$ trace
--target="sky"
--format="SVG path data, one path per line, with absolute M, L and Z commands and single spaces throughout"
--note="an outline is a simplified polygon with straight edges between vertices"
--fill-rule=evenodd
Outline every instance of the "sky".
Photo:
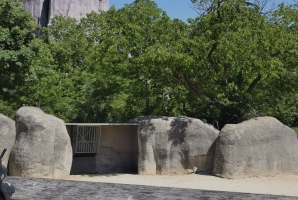
M 158 5 L 161 9 L 165 10 L 168 15 L 172 18 L 178 18 L 186 22 L 188 18 L 195 18 L 197 15 L 196 10 L 192 9 L 191 0 L 155 0 Z M 128 4 L 134 2 L 134 0 L 110 0 L 110 7 L 114 4 L 117 9 L 124 6 L 124 4 Z M 294 0 L 268 0 L 274 2 L 276 5 L 284 1 L 287 5 L 288 4 L 294 3 Z

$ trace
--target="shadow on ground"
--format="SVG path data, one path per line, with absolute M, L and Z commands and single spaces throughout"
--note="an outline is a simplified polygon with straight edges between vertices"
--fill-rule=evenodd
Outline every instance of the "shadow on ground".
M 130 185 L 106 183 L 102 183 L 61 180 L 27 178 L 19 177 L 7 177 L 7 181 L 12 183 L 16 187 L 16 191 L 10 200 L 63 200 L 95 200 L 99 199 L 108 200 L 122 200 L 159 199 L 168 199 L 175 200 L 181 199 L 185 200 L 196 199 L 243 199 L 247 200 L 256 199 L 296 199 L 298 198 L 292 197 L 269 195 L 239 193 L 227 192 L 187 189 L 160 187 L 134 185 Z

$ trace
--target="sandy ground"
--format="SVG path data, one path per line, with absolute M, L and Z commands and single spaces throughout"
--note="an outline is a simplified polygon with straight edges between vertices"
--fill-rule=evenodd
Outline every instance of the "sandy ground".
M 67 178 L 69 180 L 85 181 L 110 183 L 129 184 L 140 185 L 155 186 L 196 189 L 211 190 L 222 191 L 239 192 L 261 194 L 269 194 L 291 196 L 298 196 L 298 175 L 292 175 L 269 177 L 259 177 L 240 179 L 228 179 L 220 178 L 208 175 L 193 174 L 187 175 L 178 175 L 174 176 L 170 175 L 144 175 L 122 174 L 114 174 L 110 175 L 72 175 Z

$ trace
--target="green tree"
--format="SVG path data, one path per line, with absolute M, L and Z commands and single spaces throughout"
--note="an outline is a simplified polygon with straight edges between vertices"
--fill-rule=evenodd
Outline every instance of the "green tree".
M 28 71 L 32 61 L 36 55 L 35 48 L 33 41 L 34 41 L 35 24 L 30 13 L 25 12 L 23 5 L 21 1 L 5 0 L 1 0 L 0 3 L 0 112 L 11 116 L 15 108 L 13 106 L 15 99 L 13 99 L 14 94 L 19 90 L 18 87 L 22 85 L 25 80 L 24 76 Z
M 144 1 L 136 1 L 117 10 L 113 7 L 107 12 L 89 14 L 79 22 L 74 19 L 57 17 L 53 20 L 50 27 L 44 30 L 44 41 L 36 40 L 32 41 L 33 52 L 37 52 L 26 76 L 26 82 L 18 91 L 22 104 L 35 105 L 70 122 L 122 122 L 139 115 L 167 115 L 171 116 L 184 115 L 204 119 L 210 123 L 218 119 L 221 124 L 239 122 L 250 117 L 264 115 L 278 116 L 289 125 L 297 120 L 296 98 L 297 90 L 297 11 L 296 5 L 288 6 L 281 5 L 275 10 L 264 12 L 261 6 L 241 0 L 202 0 L 196 2 L 198 6 L 207 5 L 206 9 L 195 19 L 189 19 L 189 24 L 177 19 L 171 19 L 151 0 Z
M 84 101 L 84 98 L 82 92 L 86 84 L 92 80 L 88 73 L 88 67 L 85 63 L 85 58 L 89 51 L 87 40 L 87 31 L 82 28 L 78 22 L 74 19 L 60 16 L 56 16 L 51 22 L 51 26 L 43 29 L 43 37 L 38 42 L 38 55 L 32 63 L 30 70 L 26 78 L 26 83 L 22 89 L 22 91 L 27 95 L 22 95 L 23 104 L 32 105 L 42 108 L 45 112 L 53 114 L 61 118 L 67 122 L 73 122 L 77 118 L 79 111 L 78 105 Z
M 258 114 L 270 114 L 272 108 L 276 106 L 278 102 L 276 94 L 286 95 L 294 91 L 290 83 L 285 85 L 284 80 L 296 82 L 296 66 L 293 62 L 297 59 L 296 47 L 297 35 L 289 29 L 294 29 L 296 13 L 295 9 L 281 5 L 277 10 L 266 13 L 262 12 L 262 8 L 255 4 L 248 3 L 243 0 L 236 1 L 230 0 L 214 0 L 209 8 L 195 19 L 190 19 L 189 24 L 177 19 L 171 19 L 151 1 L 141 1 L 130 4 L 119 10 L 113 8 L 105 14 L 99 15 L 94 14 L 89 16 L 87 20 L 90 28 L 90 38 L 98 43 L 95 52 L 101 52 L 102 60 L 101 67 L 114 72 L 120 71 L 120 77 L 128 77 L 136 82 L 141 76 L 144 80 L 156 82 L 162 88 L 168 86 L 172 88 L 181 86 L 189 92 L 182 91 L 188 97 L 188 102 L 179 103 L 174 106 L 186 105 L 184 111 L 193 116 L 203 116 L 193 107 L 203 108 L 207 113 L 216 112 L 211 118 L 219 119 L 221 124 L 239 122 L 246 118 L 253 116 L 253 110 L 257 110 Z M 152 100 L 158 94 L 152 94 L 149 99 Z M 272 104 L 267 104 L 262 102 L 269 99 Z M 179 102 L 179 94 L 173 98 Z M 200 3 L 207 3 L 212 1 L 200 1 Z M 140 92 L 134 96 L 141 97 Z M 195 103 L 194 96 L 199 103 Z M 145 114 L 155 112 L 151 110 Z
M 102 105 L 95 110 L 103 109 L 104 104 L 107 111 L 101 110 L 101 115 L 107 114 L 105 118 L 108 121 L 124 121 L 130 118 L 140 115 L 158 114 L 163 115 L 178 115 L 179 112 L 176 105 L 180 103 L 176 98 L 172 98 L 177 91 L 177 85 L 173 85 L 171 81 L 164 79 L 160 79 L 159 72 L 151 70 L 151 66 L 145 62 L 142 56 L 148 47 L 154 44 L 158 38 L 159 34 L 154 27 L 156 22 L 162 18 L 162 15 L 166 15 L 162 10 L 158 8 L 155 2 L 151 1 L 141 1 L 125 5 L 125 7 L 117 10 L 113 7 L 108 11 L 100 14 L 94 13 L 88 15 L 81 23 L 89 33 L 88 36 L 89 40 L 95 44 L 88 58 L 90 69 L 96 76 L 95 86 L 93 92 L 94 98 L 88 99 L 97 99 L 98 105 Z M 161 32 L 163 27 L 159 27 Z M 96 105 L 96 101 L 91 104 Z
M 35 54 L 32 43 L 34 36 L 33 34 L 35 30 L 34 27 L 35 27 L 34 22 L 30 14 L 24 11 L 23 5 L 19 2 L 14 3 L 14 1 L 10 0 L 0 0 L 0 47 L 1 45 L 0 54 L 0 76 L 1 94 L 5 93 L 6 91 L 15 89 L 17 85 L 19 85 L 22 80 L 23 82 L 23 75 L 28 71 L 31 61 Z
M 84 42 L 86 37 L 86 31 L 79 27 L 75 19 L 58 16 L 52 20 L 52 24 L 51 27 L 43 29 L 43 37 L 41 38 L 32 40 L 31 44 L 35 53 L 31 61 L 27 71 L 23 76 L 23 84 L 17 87 L 19 88 L 11 95 L 10 105 L 16 109 L 23 105 L 40 107 L 43 111 L 54 115 L 68 122 L 72 122 L 76 119 L 79 112 L 78 104 L 83 100 L 82 93 L 85 83 L 91 80 L 86 71 L 86 65 L 84 65 L 84 56 L 88 53 L 86 45 Z
M 151 66 L 158 69 L 161 73 L 178 83 L 182 85 L 199 99 L 203 103 L 209 106 L 218 108 L 221 113 L 219 117 L 222 124 L 242 121 L 252 105 L 253 101 L 261 102 L 268 98 L 273 98 L 277 94 L 287 94 L 292 91 L 285 88 L 282 90 L 272 85 L 275 81 L 280 80 L 288 73 L 294 75 L 296 69 L 296 65 L 287 65 L 284 61 L 291 51 L 292 59 L 297 58 L 296 47 L 297 35 L 289 32 L 289 28 L 295 21 L 285 24 L 286 19 L 283 17 L 288 14 L 287 20 L 296 15 L 296 11 L 279 13 L 279 9 L 285 9 L 282 4 L 277 11 L 264 15 L 258 6 L 249 4 L 244 0 L 234 1 L 230 0 L 220 1 L 214 0 L 212 5 L 204 13 L 194 20 L 189 20 L 190 26 L 189 26 L 175 19 L 171 26 L 163 25 L 165 34 L 160 35 L 160 41 L 149 48 L 145 58 L 152 63 Z M 290 84 L 286 86 L 293 89 Z M 297 80 L 292 77 L 292 80 Z M 266 109 L 261 110 L 266 112 Z

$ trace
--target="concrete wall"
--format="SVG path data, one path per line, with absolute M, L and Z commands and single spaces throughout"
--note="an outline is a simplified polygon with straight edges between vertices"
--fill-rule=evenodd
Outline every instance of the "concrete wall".
M 47 26 L 49 22 L 49 9 L 50 0 L 24 0 L 23 5 L 24 3 L 25 10 L 31 13 L 35 20 L 37 24 L 39 24 L 42 26 Z
M 90 13 L 93 11 L 98 12 L 98 10 L 100 10 L 107 11 L 109 6 L 109 1 L 107 0 L 102 1 L 96 0 L 51 0 L 49 6 L 49 18 L 51 19 L 56 15 L 60 15 L 67 16 L 72 18 L 76 18 L 78 20 L 86 16 L 86 14 Z
M 101 174 L 112 173 L 138 173 L 138 136 L 137 132 L 138 126 L 136 125 L 102 125 L 101 127 L 100 146 L 99 153 L 91 155 L 86 154 L 87 157 L 82 157 L 81 153 L 78 157 L 74 156 L 72 165 L 71 174 L 78 174 L 97 173 Z M 69 124 L 66 129 L 71 132 Z M 71 137 L 73 136 L 70 134 Z

